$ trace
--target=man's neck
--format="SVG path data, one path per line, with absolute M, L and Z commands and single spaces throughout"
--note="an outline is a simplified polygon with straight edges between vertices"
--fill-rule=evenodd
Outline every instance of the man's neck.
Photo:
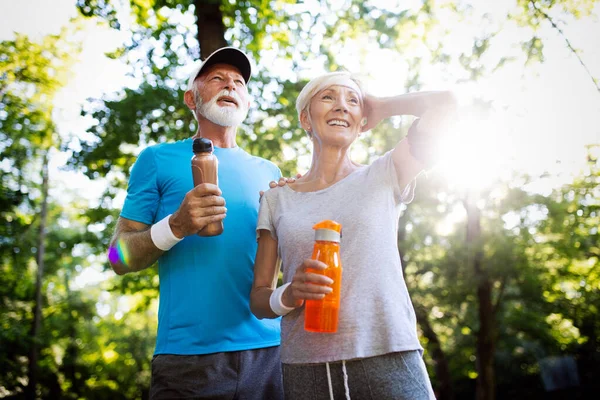
M 202 137 L 212 140 L 214 146 L 221 148 L 230 148 L 237 147 L 236 140 L 236 134 L 237 126 L 232 126 L 226 127 L 215 124 L 207 120 L 203 120 L 198 123 L 198 129 L 193 138 Z

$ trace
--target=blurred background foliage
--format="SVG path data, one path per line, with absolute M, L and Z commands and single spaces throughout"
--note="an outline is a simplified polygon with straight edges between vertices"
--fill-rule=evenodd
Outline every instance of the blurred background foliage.
M 341 68 L 337 55 L 350 48 L 358 55 L 355 66 L 367 69 L 369 49 L 377 48 L 402 53 L 409 66 L 404 91 L 418 90 L 425 84 L 420 74 L 424 67 L 437 66 L 444 81 L 469 84 L 501 72 L 509 64 L 521 63 L 524 70 L 544 62 L 544 41 L 538 30 L 545 24 L 555 29 L 597 89 L 598 83 L 560 27 L 562 18 L 577 20 L 593 13 L 594 0 L 517 0 L 500 22 L 513 21 L 526 30 L 511 44 L 519 48 L 522 55 L 507 54 L 489 62 L 502 24 L 485 24 L 467 46 L 451 53 L 443 43 L 451 28 L 447 18 L 473 25 L 472 3 L 423 0 L 417 8 L 390 7 L 380 1 L 204 0 L 75 0 L 82 18 L 95 19 L 113 29 L 129 30 L 129 41 L 108 56 L 122 61 L 141 83 L 84 103 L 80 114 L 92 121 L 85 135 L 59 136 L 53 118 L 53 96 L 62 86 L 81 48 L 74 38 L 79 25 L 75 22 L 58 34 L 33 43 L 24 34 L 0 43 L 0 216 L 0 398 L 147 399 L 157 319 L 158 279 L 155 268 L 121 277 L 112 276 L 97 285 L 74 285 L 77 274 L 94 265 L 106 265 L 105 252 L 119 208 L 114 202 L 126 187 L 128 173 L 140 148 L 154 143 L 184 139 L 194 131 L 194 119 L 181 100 L 185 89 L 184 69 L 224 45 L 238 46 L 251 54 L 257 65 L 250 89 L 255 100 L 248 119 L 238 132 L 238 144 L 249 152 L 274 161 L 288 177 L 305 168 L 309 143 L 298 123 L 293 102 L 309 77 L 299 72 L 316 62 L 324 71 Z M 425 358 L 439 399 L 597 398 L 600 372 L 600 270 L 599 265 L 600 147 L 589 145 L 586 168 L 569 182 L 542 196 L 526 189 L 529 183 L 542 178 L 515 172 L 477 189 L 458 187 L 434 172 L 419 180 L 417 196 L 400 217 L 398 240 L 406 279 L 416 309 Z M 84 174 L 106 190 L 92 206 L 81 200 L 65 205 L 58 194 L 52 195 L 51 159 L 58 154 L 68 155 L 68 168 Z M 411 120 L 394 119 L 384 122 L 363 137 L 354 152 L 358 161 L 369 162 L 402 139 Z M 490 110 L 490 98 L 475 98 L 470 109 Z M 455 216 L 450 230 L 439 225 L 450 215 Z

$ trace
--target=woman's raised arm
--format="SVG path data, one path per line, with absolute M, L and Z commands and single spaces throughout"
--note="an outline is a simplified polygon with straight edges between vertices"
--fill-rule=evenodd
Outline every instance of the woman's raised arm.
M 418 117 L 410 128 L 408 136 L 397 144 L 394 149 L 393 157 L 398 175 L 400 187 L 404 187 L 412 181 L 421 171 L 432 166 L 436 161 L 436 145 L 447 131 L 456 114 L 457 102 L 451 91 L 427 91 L 400 95 L 392 97 L 381 98 L 366 96 L 364 107 L 367 120 L 363 131 L 370 129 L 375 126 L 382 120 L 395 115 L 413 115 Z

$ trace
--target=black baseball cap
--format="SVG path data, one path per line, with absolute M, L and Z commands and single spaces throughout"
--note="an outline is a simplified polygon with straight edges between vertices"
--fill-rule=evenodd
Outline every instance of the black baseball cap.
M 251 64 L 247 55 L 239 49 L 232 47 L 224 47 L 219 49 L 218 49 L 211 54 L 198 66 L 193 71 L 188 82 L 188 91 L 192 88 L 195 80 L 205 69 L 213 65 L 221 63 L 231 65 L 237 68 L 247 84 L 251 76 Z

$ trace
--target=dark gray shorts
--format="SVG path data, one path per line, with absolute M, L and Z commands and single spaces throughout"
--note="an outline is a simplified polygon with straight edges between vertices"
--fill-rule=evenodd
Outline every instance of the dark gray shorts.
M 156 355 L 152 361 L 152 377 L 150 393 L 150 400 L 169 399 L 226 399 L 255 400 L 271 399 L 278 400 L 283 399 L 280 356 L 279 346 L 260 349 L 199 355 Z
M 347 376 L 346 382 L 351 399 L 368 400 L 429 400 L 435 398 L 425 365 L 422 359 L 420 351 L 411 351 L 392 353 L 374 357 L 345 361 Z M 284 391 L 286 400 L 329 400 L 330 396 L 326 365 L 327 364 L 283 364 Z M 344 378 L 342 362 L 331 362 L 329 364 L 333 395 L 334 399 L 346 399 Z

